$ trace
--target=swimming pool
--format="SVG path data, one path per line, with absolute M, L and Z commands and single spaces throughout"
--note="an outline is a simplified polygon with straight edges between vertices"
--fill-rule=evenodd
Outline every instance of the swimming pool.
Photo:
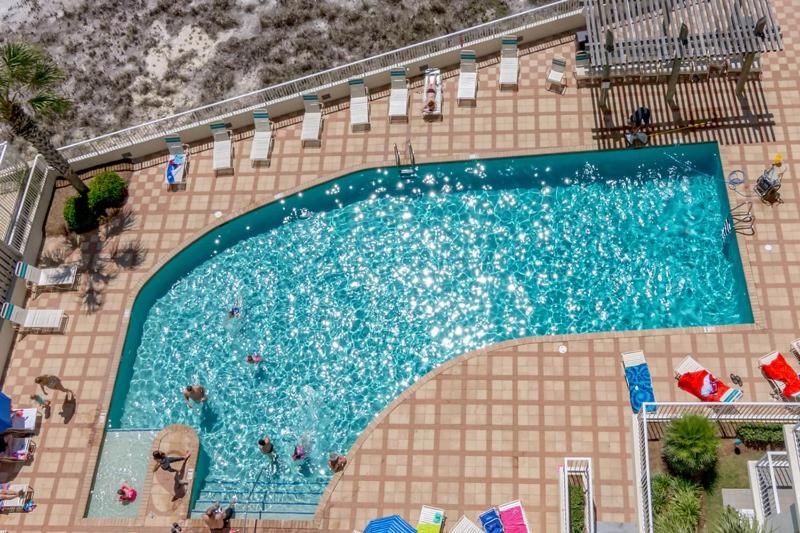
M 330 475 L 325 462 L 329 451 L 345 452 L 374 417 L 402 391 L 443 361 L 492 343 L 525 336 L 751 323 L 753 319 L 735 236 L 721 233 L 730 211 L 716 143 L 626 151 L 587 152 L 423 165 L 403 175 L 397 168 L 372 169 L 351 174 L 241 216 L 197 240 L 157 272 L 141 290 L 133 308 L 109 416 L 109 428 L 159 428 L 172 423 L 186 423 L 198 429 L 202 448 L 194 498 L 198 509 L 238 491 L 240 501 L 258 501 L 264 516 L 310 517 Z M 210 396 L 203 408 L 187 409 L 180 392 L 188 383 L 205 384 Z M 255 444 L 266 433 L 275 441 L 277 461 L 267 461 Z M 303 464 L 294 464 L 290 456 L 295 442 L 307 441 L 311 457 Z M 226 310 L 241 300 L 242 316 L 230 320 Z M 246 364 L 245 356 L 256 352 L 264 358 L 260 365 Z

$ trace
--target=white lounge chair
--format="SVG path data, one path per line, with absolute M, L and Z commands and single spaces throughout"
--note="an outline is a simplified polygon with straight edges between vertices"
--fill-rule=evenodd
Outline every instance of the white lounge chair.
M 171 136 L 164 139 L 169 151 L 169 156 L 165 172 L 165 182 L 169 189 L 176 189 L 179 187 L 185 187 L 185 179 L 189 156 L 188 147 L 183 144 L 179 136 Z
M 796 372 L 789 364 L 780 352 L 774 351 L 759 359 L 759 367 L 776 394 L 782 399 L 793 401 L 800 401 L 800 380 Z M 787 392 L 787 388 L 791 389 Z
M 483 529 L 479 527 L 465 516 L 462 516 L 458 523 L 450 530 L 450 533 L 484 533 Z
M 18 330 L 29 332 L 38 331 L 50 331 L 57 332 L 62 330 L 67 316 L 62 310 L 28 310 L 6 302 L 0 309 L 0 314 L 2 318 L 13 323 Z
M 350 115 L 351 131 L 360 131 L 369 130 L 369 95 L 368 90 L 362 79 L 354 79 L 348 81 L 350 89 Z
M 3 437 L 6 443 L 6 449 L 0 455 L 0 461 L 5 462 L 26 462 L 32 459 L 35 448 L 35 445 L 30 437 L 18 437 L 7 435 Z
M 425 74 L 422 96 L 423 110 L 423 116 L 432 118 L 441 116 L 442 112 L 442 101 L 443 97 L 441 73 L 439 69 L 428 69 Z
M 11 411 L 11 427 L 6 430 L 5 433 L 21 436 L 34 434 L 36 430 L 37 419 L 38 415 L 38 409 L 34 407 L 35 408 L 13 409 Z
M 460 55 L 461 62 L 457 96 L 457 101 L 459 104 L 466 103 L 474 104 L 476 98 L 477 80 L 477 69 L 475 52 L 470 50 L 463 50 Z
M 304 146 L 311 144 L 316 146 L 320 146 L 320 136 L 322 124 L 322 108 L 317 95 L 303 95 L 305 113 L 303 118 L 301 136 L 301 145 Z
M 547 83 L 548 87 L 557 86 L 560 92 L 565 86 L 566 61 L 563 57 L 557 56 L 552 60 L 551 67 L 547 77 Z
M 589 78 L 590 74 L 591 62 L 590 53 L 583 51 L 579 51 L 581 52 L 576 53 L 575 60 L 575 75 L 576 79 L 580 81 Z
M 734 402 L 741 398 L 743 393 L 740 389 L 729 387 L 701 365 L 688 354 L 679 364 L 675 369 L 675 377 L 678 381 L 679 387 L 703 401 L 717 401 L 723 403 L 729 403 Z M 703 384 L 691 382 L 683 383 L 682 376 L 689 374 L 698 373 L 702 371 Z M 711 390 L 705 391 L 702 387 L 707 385 L 711 386 Z M 718 397 L 718 399 L 708 399 L 713 397 Z
M 48 288 L 69 290 L 75 287 L 77 279 L 77 265 L 66 265 L 59 267 L 39 269 L 19 260 L 15 266 L 14 274 L 18 277 L 25 280 L 27 285 L 35 295 L 40 290 Z
M 253 111 L 255 130 L 252 142 L 250 156 L 251 164 L 258 162 L 264 162 L 268 165 L 270 164 L 273 139 L 271 124 L 268 112 L 264 110 Z
M 395 69 L 390 72 L 391 84 L 389 102 L 389 118 L 390 122 L 395 120 L 408 121 L 408 90 L 405 69 Z
M 231 131 L 227 129 L 224 123 L 215 123 L 210 126 L 211 128 L 214 140 L 213 157 L 213 170 L 218 172 L 233 169 L 233 146 L 231 136 Z
M 505 531 L 513 531 L 517 533 L 524 531 L 530 533 L 530 526 L 520 501 L 515 499 L 514 501 L 498 506 L 499 515 Z
M 512 36 L 510 37 L 503 37 L 501 41 L 500 72 L 500 88 L 516 88 L 518 85 L 518 78 L 519 66 L 517 44 L 517 37 Z
M 429 525 L 438 526 L 438 531 L 441 532 L 445 521 L 445 514 L 444 510 L 428 506 L 423 505 L 421 509 L 420 516 L 418 522 L 421 525 Z
M 0 485 L 6 491 L 22 493 L 22 495 L 15 498 L 0 501 L 0 511 L 8 513 L 9 512 L 20 512 L 24 510 L 26 504 L 31 498 L 33 492 L 29 485 L 23 484 L 12 484 L 4 483 Z

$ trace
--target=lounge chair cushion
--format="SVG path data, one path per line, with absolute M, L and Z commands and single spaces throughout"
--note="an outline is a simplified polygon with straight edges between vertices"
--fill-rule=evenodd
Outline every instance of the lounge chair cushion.
M 792 368 L 780 353 L 770 363 L 761 367 L 765 375 L 771 379 L 782 382 L 784 386 L 782 394 L 787 397 L 792 397 L 800 393 L 800 380 Z
M 705 369 L 696 371 L 682 374 L 678 380 L 678 386 L 682 389 L 703 401 L 710 402 L 721 402 L 730 388 Z
M 628 385 L 632 411 L 636 414 L 641 410 L 643 402 L 655 402 L 655 398 L 652 383 L 651 375 L 647 364 L 641 364 L 631 367 L 625 367 L 625 374 Z M 648 406 L 648 412 L 655 411 L 655 406 Z

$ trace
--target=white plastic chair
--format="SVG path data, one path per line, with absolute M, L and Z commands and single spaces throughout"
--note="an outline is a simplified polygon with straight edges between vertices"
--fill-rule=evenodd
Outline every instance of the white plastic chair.
M 264 162 L 269 165 L 271 158 L 271 154 L 273 142 L 273 137 L 271 123 L 267 110 L 258 110 L 253 112 L 255 130 L 252 142 L 250 156 L 251 164 L 258 162 Z
M 347 81 L 350 87 L 350 114 L 351 130 L 353 131 L 369 129 L 369 97 L 368 90 L 361 78 Z
M 474 103 L 476 98 L 477 80 L 477 69 L 475 52 L 470 50 L 463 50 L 460 55 L 461 60 L 458 86 L 457 101 L 459 104 L 466 103 Z
M 516 88 L 518 85 L 518 79 L 519 65 L 517 45 L 517 39 L 514 35 L 509 37 L 503 37 L 501 41 L 500 72 L 500 77 L 499 81 L 501 89 L 505 87 Z
M 406 69 L 394 69 L 390 73 L 391 84 L 389 102 L 389 122 L 397 120 L 408 121 L 408 106 L 409 94 L 407 84 L 406 73 Z
M 320 136 L 322 124 L 322 108 L 317 95 L 303 95 L 303 98 L 305 111 L 302 124 L 301 139 L 301 145 L 305 146 L 308 144 L 319 146 L 320 142 Z
M 211 128 L 214 140 L 213 157 L 213 170 L 218 172 L 224 170 L 233 170 L 233 149 L 231 135 L 231 131 L 226 128 L 225 124 L 221 123 L 215 123 L 210 126 Z

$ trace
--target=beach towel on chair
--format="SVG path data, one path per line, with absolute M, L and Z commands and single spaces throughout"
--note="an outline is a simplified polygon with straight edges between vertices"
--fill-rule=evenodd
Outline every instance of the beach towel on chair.
M 479 519 L 486 533 L 503 533 L 504 531 L 500 516 L 495 508 L 491 508 L 479 516 Z
M 783 382 L 784 386 L 782 394 L 788 398 L 800 393 L 800 379 L 782 355 L 778 353 L 778 356 L 768 364 L 761 367 L 765 375 L 772 380 Z
M 678 380 L 678 387 L 705 402 L 720 402 L 722 397 L 729 391 L 729 387 L 706 370 L 704 369 L 698 371 L 686 373 L 680 376 Z
M 654 403 L 655 399 L 652 383 L 651 375 L 647 364 L 642 364 L 632 367 L 627 367 L 624 369 L 629 389 L 631 407 L 634 413 L 639 413 L 643 403 L 647 402 Z M 649 413 L 656 410 L 656 405 L 649 405 L 647 409 Z
M 529 530 L 523 514 L 522 507 L 516 506 L 509 509 L 500 510 L 500 516 L 503 527 L 505 533 L 528 533 Z
M 166 174 L 166 180 L 168 184 L 172 185 L 176 183 L 176 181 L 182 181 L 179 172 L 183 171 L 183 166 L 185 162 L 185 154 L 175 154 L 169 158 Z

